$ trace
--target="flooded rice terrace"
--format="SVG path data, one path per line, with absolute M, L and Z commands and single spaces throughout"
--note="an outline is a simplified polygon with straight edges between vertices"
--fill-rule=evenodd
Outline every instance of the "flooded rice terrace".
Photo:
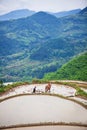
M 38 126 L 36 127 L 24 127 L 18 128 L 6 129 L 7 130 L 87 130 L 87 128 L 86 127 L 72 126 Z
M 36 92 L 39 93 L 37 92 L 42 93 L 46 92 L 45 91 L 45 86 L 48 84 L 32 84 L 30 85 L 24 85 L 14 88 L 8 93 L 5 94 L 1 96 L 0 95 L 0 99 L 2 99 L 15 95 L 20 94 L 24 94 L 29 93 L 30 95 L 33 91 L 33 89 L 36 85 Z M 58 94 L 62 95 L 66 97 L 67 96 L 74 96 L 76 92 L 77 91 L 73 88 L 68 86 L 62 85 L 53 84 L 51 85 L 51 89 L 50 93 L 53 94 Z
M 87 124 L 87 110 L 81 106 L 80 105 L 68 100 L 63 99 L 56 97 L 44 95 L 27 95 L 25 96 L 21 96 L 9 99 L 4 101 L 0 103 L 0 127 L 5 126 L 17 125 L 24 124 L 40 123 L 55 122 L 60 122 L 71 123 L 75 122 L 76 123 Z

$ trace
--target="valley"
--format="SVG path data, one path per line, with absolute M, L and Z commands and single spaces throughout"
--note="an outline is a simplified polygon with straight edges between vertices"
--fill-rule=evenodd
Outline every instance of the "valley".
M 46 1 L 36 0 L 28 1 L 30 0 L 12 0 L 4 0 L 0 2 L 0 129 L 3 130 L 41 130 L 86 130 L 87 128 L 87 4 L 86 0 L 74 0 L 68 1 L 63 0 L 59 1 L 55 0 L 51 1 L 47 0 Z
M 57 71 L 60 68 L 71 59 L 81 53 L 86 52 L 87 48 L 87 28 L 86 30 L 87 22 L 87 8 L 83 9 L 83 10 L 76 14 L 60 18 L 57 18 L 54 16 L 45 12 L 40 12 L 36 13 L 33 15 L 26 18 L 21 18 L 21 19 L 5 21 L 0 21 L 0 73 L 0 79 L 4 81 L 4 82 L 21 81 L 30 81 L 34 78 L 37 78 L 42 79 L 46 73 L 53 72 Z M 75 79 L 78 80 L 78 77 Z

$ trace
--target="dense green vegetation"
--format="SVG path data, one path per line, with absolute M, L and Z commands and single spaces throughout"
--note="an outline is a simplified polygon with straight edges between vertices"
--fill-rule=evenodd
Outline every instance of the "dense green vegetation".
M 1 89 L 3 86 L 3 81 L 1 79 L 0 84 Z
M 87 99 L 87 92 L 84 91 L 78 87 L 77 90 L 76 94 L 77 96 L 86 97 Z
M 74 80 L 80 80 L 87 81 L 87 53 L 85 53 L 83 54 L 78 56 L 74 58 L 67 63 L 63 65 L 60 69 L 53 73 L 49 73 L 44 76 L 44 79 L 53 80 L 65 79 Z
M 33 15 L 30 17 L 25 18 L 16 20 L 12 20 L 8 21 L 0 22 L 0 79 L 4 81 L 4 82 L 11 81 L 24 81 L 28 80 L 29 81 L 33 79 L 34 78 L 43 78 L 44 74 L 45 74 L 49 72 L 53 72 L 60 68 L 63 64 L 70 60 L 73 56 L 77 55 L 87 50 L 87 12 L 86 14 L 87 10 L 86 8 L 84 12 L 84 9 L 82 13 L 57 19 L 57 18 L 49 14 L 42 12 L 37 13 Z

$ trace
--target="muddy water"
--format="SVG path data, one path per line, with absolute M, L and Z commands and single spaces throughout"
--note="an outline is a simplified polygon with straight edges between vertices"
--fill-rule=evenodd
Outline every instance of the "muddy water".
M 39 126 L 37 127 L 28 127 L 20 128 L 6 129 L 7 130 L 87 130 L 87 127 L 83 127 L 73 126 Z
M 27 124 L 32 123 L 49 122 L 68 122 L 66 123 L 73 122 L 87 124 L 87 110 L 81 106 L 73 102 L 63 99 L 56 97 L 39 95 L 35 96 L 33 95 L 31 96 L 23 96 L 17 97 L 7 100 L 4 101 L 0 103 L 0 126 L 8 126 L 12 125 Z

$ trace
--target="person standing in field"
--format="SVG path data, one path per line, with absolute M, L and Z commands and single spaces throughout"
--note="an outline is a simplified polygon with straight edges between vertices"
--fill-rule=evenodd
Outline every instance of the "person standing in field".
M 33 89 L 33 93 L 37 92 L 36 91 L 36 85 Z

